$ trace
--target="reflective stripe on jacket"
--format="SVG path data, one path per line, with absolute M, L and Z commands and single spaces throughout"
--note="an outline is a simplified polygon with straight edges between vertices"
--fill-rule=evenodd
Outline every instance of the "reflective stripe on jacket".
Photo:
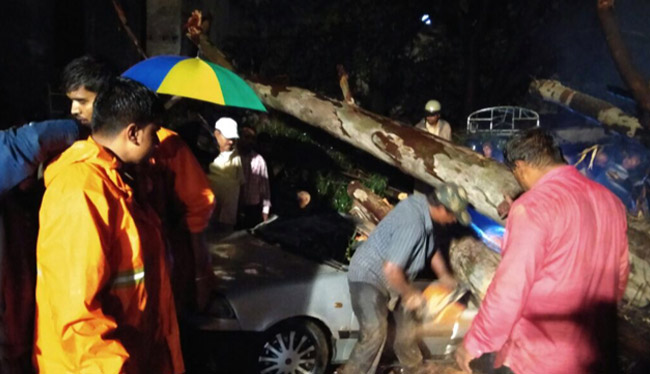
M 133 199 L 133 191 L 119 173 L 120 163 L 113 155 L 90 139 L 75 143 L 47 168 L 45 175 L 46 190 L 40 212 L 40 228 L 37 247 L 37 262 L 35 358 L 39 373 L 100 373 L 105 374 L 184 373 L 175 309 L 165 259 L 165 251 L 159 230 L 160 222 L 152 210 L 143 208 Z

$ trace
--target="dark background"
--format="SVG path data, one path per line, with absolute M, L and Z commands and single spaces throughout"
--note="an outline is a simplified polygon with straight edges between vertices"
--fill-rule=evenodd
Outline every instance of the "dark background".
M 596 0 L 528 0 L 391 1 L 381 0 L 298 1 L 288 0 L 217 0 L 213 1 L 183 0 L 178 20 L 179 29 L 193 8 L 202 9 L 213 16 L 212 38 L 235 62 L 241 74 L 303 87 L 334 97 L 340 97 L 335 65 L 343 64 L 350 75 L 350 83 L 357 100 L 367 109 L 408 122 L 420 120 L 424 102 L 434 97 L 442 102 L 444 115 L 458 131 L 463 128 L 467 114 L 482 107 L 497 105 L 530 105 L 527 88 L 532 78 L 555 78 L 569 86 L 612 102 L 632 114 L 636 114 L 635 103 L 615 88 L 625 88 L 611 59 L 596 14 Z M 61 69 L 70 59 L 91 52 L 105 59 L 119 72 L 140 60 L 139 56 L 120 24 L 110 0 L 12 0 L 3 2 L 0 62 L 0 128 L 46 118 L 64 116 L 68 105 L 65 98 L 57 94 Z M 624 37 L 637 66 L 650 78 L 650 32 L 646 16 L 650 13 L 650 2 L 643 0 L 616 0 L 616 10 Z M 120 0 L 131 28 L 146 47 L 147 4 L 157 1 Z M 430 14 L 431 26 L 420 21 L 422 14 Z M 182 53 L 194 53 L 187 42 L 183 41 Z

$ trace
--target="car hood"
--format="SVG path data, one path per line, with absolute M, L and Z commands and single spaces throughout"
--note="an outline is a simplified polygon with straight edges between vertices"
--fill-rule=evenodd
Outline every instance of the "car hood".
M 294 254 L 281 248 L 277 245 L 272 245 L 263 241 L 246 231 L 241 231 L 233 234 L 227 238 L 219 241 L 210 241 L 209 245 L 214 273 L 217 279 L 217 289 L 229 289 L 233 287 L 240 289 L 264 287 L 268 287 L 270 283 L 297 283 L 303 281 L 313 280 L 317 274 L 321 276 L 328 273 L 337 273 L 345 270 L 344 266 L 338 262 L 319 261 Z

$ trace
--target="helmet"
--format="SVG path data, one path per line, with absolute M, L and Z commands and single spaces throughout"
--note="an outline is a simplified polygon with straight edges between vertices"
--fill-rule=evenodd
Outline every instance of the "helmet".
M 425 108 L 426 113 L 435 114 L 441 111 L 441 105 L 439 101 L 435 100 L 430 100 L 426 103 Z

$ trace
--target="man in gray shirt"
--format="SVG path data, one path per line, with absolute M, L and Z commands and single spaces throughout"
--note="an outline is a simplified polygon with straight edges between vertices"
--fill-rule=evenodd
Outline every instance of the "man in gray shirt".
M 351 259 L 348 275 L 352 306 L 360 326 L 360 337 L 351 354 L 349 361 L 339 372 L 345 374 L 367 373 L 379 357 L 387 334 L 387 320 L 391 298 L 399 297 L 400 301 L 393 314 L 396 323 L 395 352 L 406 373 L 417 373 L 421 367 L 423 358 L 414 336 L 411 332 L 414 325 L 413 310 L 425 304 L 422 293 L 411 285 L 411 281 L 429 264 L 442 283 L 452 289 L 456 288 L 456 282 L 450 273 L 441 254 L 435 251 L 434 243 L 435 239 L 433 222 L 443 225 L 459 222 L 465 225 L 469 224 L 470 218 L 466 210 L 467 198 L 465 190 L 453 184 L 445 184 L 427 195 L 412 195 L 398 204 L 379 224 L 366 241 L 360 246 Z

